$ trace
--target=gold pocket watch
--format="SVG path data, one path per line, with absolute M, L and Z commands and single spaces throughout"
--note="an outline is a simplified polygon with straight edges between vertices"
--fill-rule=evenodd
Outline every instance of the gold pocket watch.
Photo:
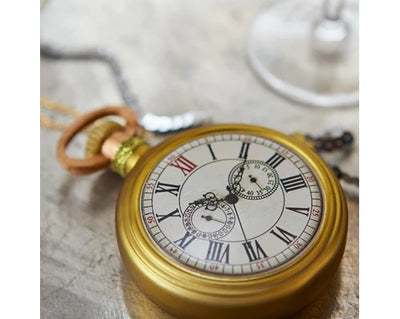
M 85 116 L 64 132 L 58 147 L 59 160 L 64 167 L 75 173 L 87 173 L 106 166 L 111 157 L 113 169 L 126 177 L 116 207 L 116 230 L 119 249 L 126 268 L 140 288 L 149 298 L 166 311 L 180 318 L 279 318 L 295 313 L 318 296 L 334 275 L 344 251 L 347 232 L 347 205 L 342 189 L 331 169 L 305 142 L 270 129 L 252 125 L 232 124 L 214 125 L 192 129 L 177 134 L 152 148 L 137 136 L 137 121 L 127 108 L 108 108 Z M 91 131 L 87 145 L 88 158 L 84 160 L 71 159 L 65 153 L 67 145 L 78 131 L 98 118 L 112 114 L 124 117 L 127 123 L 125 127 L 107 121 Z

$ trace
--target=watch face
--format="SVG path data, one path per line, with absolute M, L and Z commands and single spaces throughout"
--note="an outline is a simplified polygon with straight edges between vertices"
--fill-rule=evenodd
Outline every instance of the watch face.
M 142 219 L 149 235 L 161 250 L 181 263 L 200 271 L 229 275 L 248 275 L 267 271 L 291 264 L 310 247 L 322 221 L 322 194 L 315 175 L 301 158 L 285 147 L 265 138 L 244 134 L 227 134 L 223 133 L 195 139 L 183 145 L 167 155 L 151 171 L 143 187 L 141 194 L 141 209 Z

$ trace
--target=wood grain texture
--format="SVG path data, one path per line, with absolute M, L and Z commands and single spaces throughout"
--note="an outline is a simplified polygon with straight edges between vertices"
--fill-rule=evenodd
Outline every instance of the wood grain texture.
M 41 39 L 49 43 L 69 47 L 105 46 L 113 50 L 119 58 L 129 81 L 145 111 L 161 114 L 174 114 L 195 109 L 207 112 L 216 123 L 226 122 L 247 123 L 266 126 L 287 133 L 301 131 L 313 134 L 322 134 L 329 130 L 348 129 L 355 133 L 357 146 L 358 134 L 358 109 L 320 110 L 298 105 L 281 98 L 264 86 L 253 73 L 246 61 L 245 48 L 246 30 L 263 1 L 237 0 L 208 0 L 200 1 L 166 0 L 109 1 L 49 0 L 41 13 Z M 128 277 L 120 259 L 115 237 L 114 212 L 116 202 L 123 179 L 109 171 L 87 176 L 73 176 L 63 170 L 57 162 L 55 151 L 60 132 L 42 129 L 41 134 L 41 317 L 50 318 L 172 318 L 147 299 L 137 288 L 134 280 Z M 41 59 L 41 94 L 86 112 L 105 105 L 120 105 L 122 101 L 108 69 L 104 64 Z M 358 208 L 357 191 L 344 185 L 349 195 L 349 231 L 347 247 L 339 270 L 331 285 L 317 300 L 297 314 L 293 318 L 358 318 Z M 356 146 L 349 155 L 325 157 L 327 161 L 339 163 L 342 168 L 351 174 L 358 175 L 358 149 Z M 84 148 L 84 136 L 78 136 L 68 150 L 71 156 L 82 156 Z M 68 122 L 68 118 L 55 114 L 49 114 L 56 120 Z

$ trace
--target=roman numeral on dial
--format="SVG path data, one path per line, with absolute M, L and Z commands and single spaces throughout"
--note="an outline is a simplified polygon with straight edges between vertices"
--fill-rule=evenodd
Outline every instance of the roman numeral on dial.
M 206 260 L 214 261 L 219 262 L 229 263 L 229 251 L 230 245 L 219 242 L 210 241 L 207 253 Z
M 186 232 L 184 236 L 182 238 L 175 241 L 174 242 L 178 244 L 178 246 L 184 249 L 191 243 L 196 239 L 196 237 L 192 235 L 188 232 Z
M 242 142 L 242 144 L 239 155 L 239 158 L 247 159 L 248 155 L 248 151 L 249 149 L 250 143 Z
M 274 154 L 274 155 L 265 162 L 267 164 L 273 168 L 276 168 L 281 162 L 285 160 L 285 158 L 281 155 L 277 153 Z
M 181 217 L 180 213 L 179 212 L 178 208 L 173 211 L 167 214 L 156 214 L 157 218 L 157 220 L 159 223 L 168 218 L 173 217 Z
M 297 237 L 289 232 L 277 226 L 276 229 L 278 231 L 277 233 L 274 229 L 270 232 L 271 233 L 284 242 L 288 245 Z
M 180 185 L 176 185 L 172 184 L 164 183 L 159 182 L 155 191 L 155 193 L 167 192 L 173 195 L 177 196 L 179 191 Z
M 250 262 L 252 262 L 256 260 L 259 260 L 263 258 L 266 258 L 267 256 L 263 249 L 261 247 L 257 240 L 254 240 L 254 246 L 256 247 L 253 247 L 253 243 L 250 241 L 246 242 L 242 244 L 248 257 Z
M 281 182 L 286 192 L 288 192 L 307 187 L 307 185 L 303 178 L 301 174 L 293 176 L 287 178 L 281 179 Z
M 169 165 L 180 169 L 184 175 L 185 176 L 192 171 L 198 166 L 192 162 L 182 155 L 181 155 Z
M 286 209 L 294 212 L 297 213 L 307 216 L 309 215 L 309 210 L 310 210 L 309 206 L 308 208 L 292 207 L 286 207 Z
M 216 160 L 217 159 L 210 144 L 207 144 L 208 149 L 211 154 L 213 160 Z

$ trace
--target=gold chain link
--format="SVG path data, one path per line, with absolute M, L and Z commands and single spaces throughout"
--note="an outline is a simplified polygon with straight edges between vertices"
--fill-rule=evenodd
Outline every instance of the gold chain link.
M 40 98 L 40 106 L 49 110 L 68 115 L 77 118 L 81 116 L 82 114 L 74 109 L 55 101 L 46 98 L 42 96 Z M 40 116 L 40 122 L 43 127 L 51 129 L 64 130 L 68 127 L 68 125 L 56 122 L 51 119 L 45 115 L 41 113 Z

